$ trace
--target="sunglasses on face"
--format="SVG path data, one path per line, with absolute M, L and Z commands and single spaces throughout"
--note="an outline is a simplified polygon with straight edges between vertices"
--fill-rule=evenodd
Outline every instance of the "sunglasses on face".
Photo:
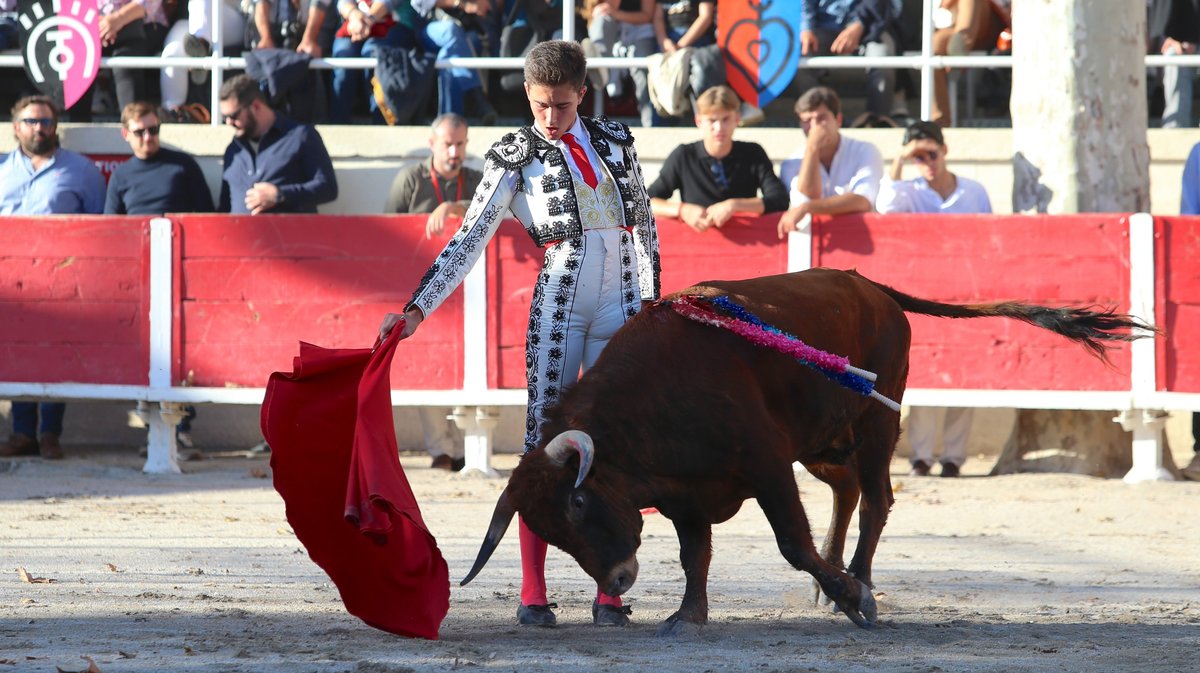
M 39 126 L 49 128 L 56 126 L 56 121 L 52 118 L 22 118 L 20 121 L 27 126 L 34 127 Z
M 922 163 L 930 163 L 937 160 L 941 154 L 937 151 L 930 151 L 926 152 L 914 153 L 913 160 Z
M 130 133 L 139 138 L 143 138 L 148 135 L 153 136 L 158 136 L 160 132 L 160 125 L 155 125 L 144 128 L 131 130 Z
M 240 121 L 241 114 L 248 109 L 248 106 L 241 106 L 236 108 L 233 112 L 229 114 L 224 116 L 226 122 L 231 121 L 229 120 Z

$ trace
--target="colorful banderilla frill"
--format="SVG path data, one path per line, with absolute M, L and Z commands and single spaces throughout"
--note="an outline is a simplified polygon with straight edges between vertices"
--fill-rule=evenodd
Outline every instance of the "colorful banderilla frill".
M 667 302 L 677 312 L 686 318 L 728 330 L 759 346 L 769 348 L 791 356 L 801 363 L 820 372 L 833 381 L 864 396 L 872 397 L 894 411 L 900 412 L 899 404 L 875 390 L 876 374 L 853 366 L 849 362 L 848 358 L 823 351 L 807 345 L 799 339 L 765 323 L 755 315 L 725 296 L 709 298 L 696 295 L 686 295 Z

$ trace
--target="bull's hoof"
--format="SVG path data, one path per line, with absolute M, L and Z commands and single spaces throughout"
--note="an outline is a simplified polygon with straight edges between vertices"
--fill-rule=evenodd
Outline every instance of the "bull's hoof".
M 860 599 L 857 606 L 850 606 L 835 604 L 834 611 L 843 611 L 849 619 L 862 628 L 872 628 L 876 625 L 877 615 L 877 606 L 870 587 L 859 580 Z
M 697 634 L 704 626 L 704 622 L 698 623 L 684 620 L 676 613 L 663 622 L 657 630 L 656 637 L 679 637 Z

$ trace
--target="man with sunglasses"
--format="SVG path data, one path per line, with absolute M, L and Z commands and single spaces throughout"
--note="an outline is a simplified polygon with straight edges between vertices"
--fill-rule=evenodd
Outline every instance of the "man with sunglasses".
M 104 182 L 102 174 L 90 159 L 60 147 L 57 133 L 58 109 L 52 99 L 44 96 L 30 96 L 19 99 L 12 109 L 12 121 L 18 148 L 0 158 L 0 215 L 98 214 L 102 212 L 104 203 Z M 13 432 L 8 442 L 0 445 L 0 457 L 40 454 L 46 460 L 63 458 L 60 441 L 65 404 L 58 402 L 14 402 L 12 406 Z M 36 438 L 39 430 L 41 442 Z
M 740 119 L 741 100 L 730 87 L 722 85 L 705 90 L 696 101 L 695 123 L 702 133 L 702 141 L 680 145 L 668 157 L 655 181 L 648 189 L 654 216 L 679 219 L 698 232 L 723 225 L 734 215 L 740 213 L 755 215 L 786 210 L 788 203 L 787 190 L 774 172 L 774 167 L 764 149 L 759 144 L 732 140 Z M 681 194 L 679 203 L 668 201 L 677 191 Z
M 888 175 L 882 182 L 876 206 L 879 213 L 986 214 L 993 212 L 986 190 L 980 183 L 954 174 L 946 168 L 947 149 L 940 126 L 930 121 L 917 121 L 908 127 L 903 137 L 903 150 L 894 158 Z M 928 476 L 933 459 L 934 442 L 940 409 L 932 407 L 910 407 L 907 437 L 912 447 L 911 476 Z M 973 414 L 971 408 L 946 408 L 943 426 L 943 449 L 940 461 L 942 477 L 957 477 L 965 460 L 965 449 Z M 903 167 L 910 162 L 916 165 L 919 176 L 908 180 L 902 180 Z
M 160 141 L 160 121 L 155 106 L 145 102 L 132 102 L 122 110 L 122 137 L 131 147 L 134 157 L 116 167 L 110 178 L 104 210 L 105 214 L 160 215 L 167 213 L 214 212 L 214 203 L 203 174 L 196 160 L 186 153 L 162 147 Z

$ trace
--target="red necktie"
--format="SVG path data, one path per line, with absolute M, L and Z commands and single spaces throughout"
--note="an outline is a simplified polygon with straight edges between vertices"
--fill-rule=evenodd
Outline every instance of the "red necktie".
M 584 181 L 590 188 L 595 189 L 598 183 L 597 179 L 586 154 L 584 150 L 578 143 L 571 133 L 567 133 L 562 136 L 563 140 L 567 145 Z

